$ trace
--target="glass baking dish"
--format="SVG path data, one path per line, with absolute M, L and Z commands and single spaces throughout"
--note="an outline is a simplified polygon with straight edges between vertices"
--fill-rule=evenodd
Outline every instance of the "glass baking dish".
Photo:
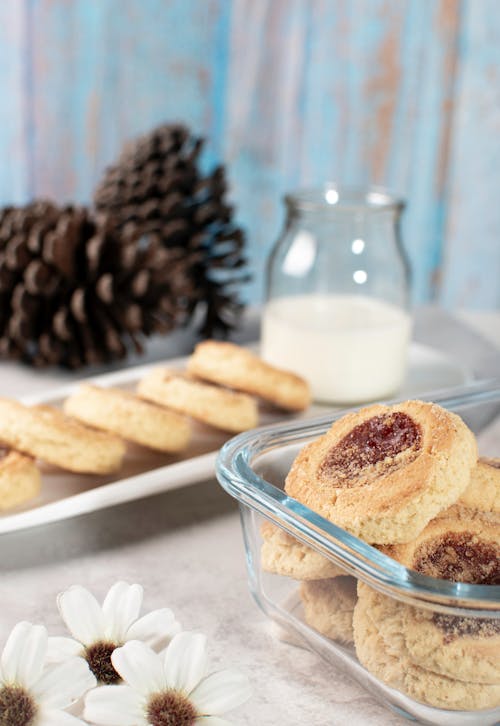
M 453 726 L 492 726 L 500 722 L 500 697 L 496 698 L 496 676 L 486 682 L 495 690 L 494 707 L 455 710 L 428 704 L 386 684 L 362 666 L 348 637 L 324 635 L 325 627 L 313 627 L 306 612 L 308 584 L 301 583 L 292 577 L 265 571 L 261 565 L 261 550 L 265 528 L 302 547 L 317 558 L 317 552 L 345 575 L 367 584 L 388 602 L 411 612 L 429 613 L 431 618 L 448 618 L 451 623 L 492 624 L 494 634 L 500 632 L 500 585 L 479 585 L 458 583 L 430 577 L 408 569 L 376 549 L 338 527 L 287 495 L 283 490 L 285 478 L 295 457 L 302 447 L 327 431 L 333 421 L 343 415 L 345 411 L 314 420 L 290 422 L 249 431 L 232 439 L 221 449 L 217 463 L 217 477 L 224 489 L 239 501 L 250 589 L 259 607 L 286 631 L 286 638 L 299 645 L 312 649 L 350 674 L 378 699 L 400 715 L 420 723 Z M 490 424 L 500 413 L 500 381 L 493 386 L 477 385 L 440 396 L 425 397 L 460 415 L 477 436 L 480 456 L 500 457 L 500 424 L 497 437 Z M 476 691 L 476 685 L 460 678 L 457 685 L 467 693 Z M 338 601 L 331 611 L 339 613 L 346 606 Z

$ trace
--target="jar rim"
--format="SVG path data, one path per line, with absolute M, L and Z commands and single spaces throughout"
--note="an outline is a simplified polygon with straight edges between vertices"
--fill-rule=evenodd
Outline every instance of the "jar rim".
M 401 212 L 405 206 L 405 201 L 401 196 L 382 186 L 346 186 L 334 183 L 328 183 L 320 187 L 300 188 L 288 193 L 284 197 L 285 204 L 290 208 L 306 211 L 340 212 L 344 211 L 355 212 L 371 212 L 391 210 Z

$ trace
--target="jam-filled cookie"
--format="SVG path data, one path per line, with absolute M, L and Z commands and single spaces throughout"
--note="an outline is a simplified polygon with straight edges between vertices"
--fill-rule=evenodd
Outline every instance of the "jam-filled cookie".
M 225 431 L 235 433 L 254 428 L 258 423 L 258 413 L 256 401 L 249 396 L 196 380 L 183 374 L 163 369 L 155 369 L 140 381 L 137 388 L 138 395 L 156 403 L 192 417 L 204 423 Z
M 0 510 L 6 510 L 22 504 L 24 502 L 37 496 L 40 490 L 40 473 L 33 459 L 20 453 L 1 447 L 0 448 Z
M 296 458 L 286 479 L 285 489 L 287 493 L 331 521 L 368 542 L 382 544 L 405 542 L 413 539 L 435 515 L 455 502 L 468 485 L 471 471 L 477 460 L 475 437 L 460 418 L 435 404 L 413 401 L 390 406 L 376 404 L 347 415 L 335 422 L 327 433 L 303 449 Z
M 360 584 L 360 597 L 369 598 L 371 611 L 383 610 L 376 616 L 386 640 L 390 619 L 385 611 L 389 605 L 393 616 L 397 615 L 401 636 L 409 656 L 415 664 L 460 680 L 500 685 L 500 620 L 452 616 L 402 604 L 387 604 L 387 598 Z M 430 522 L 413 542 L 382 548 L 385 552 L 406 566 L 423 574 L 456 582 L 486 585 L 500 585 L 500 517 L 468 509 L 455 505 Z
M 49 406 L 38 406 L 28 407 L 14 400 L 1 398 L 0 403 L 0 441 L 7 445 L 31 456 L 71 471 L 85 473 L 107 473 L 115 471 L 120 467 L 125 451 L 125 446 L 122 440 L 114 435 L 94 430 L 67 416 L 59 410 Z
M 365 585 L 358 583 L 358 600 L 354 608 L 353 621 L 354 640 L 357 657 L 363 666 L 386 684 L 403 692 L 416 700 L 438 708 L 453 710 L 477 710 L 497 707 L 500 703 L 500 684 L 484 683 L 450 677 L 442 673 L 417 665 L 409 655 L 402 633 L 402 614 L 401 603 L 372 591 Z M 377 608 L 372 598 L 366 593 L 370 592 L 382 599 L 383 605 Z
M 500 513 L 500 459 L 496 458 L 489 458 L 481 457 L 472 471 L 470 483 L 459 499 L 457 503 L 478 511 Z
M 342 575 L 346 572 L 315 550 L 301 542 L 280 528 L 268 521 L 262 524 L 261 533 L 263 540 L 261 551 L 261 566 L 264 571 L 304 581 L 331 578 Z
M 69 415 L 91 426 L 113 433 L 144 446 L 164 452 L 176 452 L 186 448 L 189 441 L 191 428 L 188 419 L 176 413 L 146 401 L 127 392 L 111 388 L 103 388 L 83 383 L 64 403 L 64 411 Z
M 295 411 L 303 410 L 310 404 L 311 396 L 308 383 L 302 378 L 292 373 L 270 365 L 249 350 L 231 343 L 215 341 L 206 341 L 197 345 L 188 362 L 188 371 L 194 375 L 204 379 L 258 396 L 286 410 Z
M 330 579 L 314 580 L 302 583 L 300 589 L 300 596 L 303 604 L 305 620 L 311 627 L 327 637 L 345 643 L 353 643 L 353 611 L 357 599 L 356 578 L 347 576 L 340 576 Z

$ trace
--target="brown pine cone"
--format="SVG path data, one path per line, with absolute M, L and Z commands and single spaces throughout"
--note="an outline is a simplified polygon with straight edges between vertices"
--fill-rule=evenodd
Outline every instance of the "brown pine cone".
M 105 214 L 93 219 L 87 209 L 69 206 L 60 208 L 49 202 L 36 202 L 21 208 L 6 208 L 0 212 L 0 356 L 14 357 L 39 366 L 54 364 L 75 368 L 86 364 L 101 363 L 124 357 L 131 346 L 141 352 L 141 338 L 155 332 L 166 332 L 185 322 L 188 312 L 187 300 L 193 295 L 189 260 L 151 240 L 142 241 L 130 234 L 125 242 L 118 237 Z
M 115 165 L 108 168 L 93 197 L 97 209 L 110 215 L 115 221 L 118 232 L 125 239 L 137 235 L 154 240 L 168 250 L 174 250 L 180 255 L 187 255 L 193 264 L 187 272 L 191 283 L 191 294 L 185 301 L 190 316 L 200 307 L 203 311 L 202 333 L 207 336 L 223 333 L 235 325 L 242 307 L 238 288 L 249 279 L 244 252 L 244 233 L 232 221 L 233 211 L 226 201 L 226 182 L 224 168 L 220 166 L 206 176 L 199 170 L 199 157 L 204 139 L 193 136 L 186 127 L 179 124 L 168 124 L 159 127 L 126 147 Z

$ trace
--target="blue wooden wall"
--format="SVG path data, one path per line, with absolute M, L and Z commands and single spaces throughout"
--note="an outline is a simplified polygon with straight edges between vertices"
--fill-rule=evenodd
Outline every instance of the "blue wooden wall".
M 282 222 L 281 196 L 286 190 L 331 180 L 347 183 L 373 182 L 399 190 L 409 200 L 403 235 L 414 269 L 415 299 L 437 299 L 450 306 L 500 307 L 500 2 L 488 0 L 0 0 L 0 203 L 23 202 L 35 196 L 87 202 L 104 167 L 113 160 L 124 140 L 166 120 L 182 120 L 209 139 L 206 160 L 224 159 L 228 163 L 233 195 L 241 223 L 247 227 L 256 279 L 248 294 L 256 301 L 261 294 L 261 264 Z

